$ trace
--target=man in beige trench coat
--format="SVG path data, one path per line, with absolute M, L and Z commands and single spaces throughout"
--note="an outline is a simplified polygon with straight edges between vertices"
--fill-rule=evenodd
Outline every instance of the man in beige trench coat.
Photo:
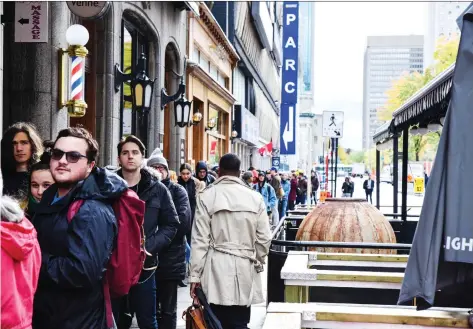
M 220 159 L 219 168 L 219 178 L 214 183 L 203 190 L 198 196 L 192 236 L 192 246 L 190 264 L 191 297 L 195 298 L 195 288 L 200 284 L 214 313 L 219 319 L 224 329 L 246 329 L 250 319 L 250 306 L 264 301 L 261 282 L 261 277 L 265 258 L 268 253 L 271 239 L 269 224 L 265 204 L 261 195 L 247 186 L 240 178 L 240 159 L 234 154 L 226 154 Z

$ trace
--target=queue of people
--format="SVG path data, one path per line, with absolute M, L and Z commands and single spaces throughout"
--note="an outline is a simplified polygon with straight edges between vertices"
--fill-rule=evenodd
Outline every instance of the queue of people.
M 269 214 L 285 212 L 284 203 L 291 191 L 286 178 L 280 179 L 276 169 L 251 175 L 251 186 L 240 178 L 240 161 L 235 154 L 221 156 L 219 166 L 210 168 L 201 160 L 193 172 L 190 164 L 181 164 L 179 177 L 171 170 L 161 151 L 157 149 L 146 159 L 146 148 L 136 136 L 128 136 L 117 144 L 118 166 L 98 167 L 99 145 L 88 131 L 80 127 L 70 127 L 60 131 L 54 141 L 42 141 L 34 126 L 20 121 L 6 130 L 1 142 L 2 152 L 1 221 L 2 266 L 11 270 L 2 272 L 2 328 L 64 329 L 103 328 L 129 328 L 135 316 L 141 329 L 176 328 L 177 288 L 191 282 L 191 295 L 195 296 L 195 287 L 201 287 L 225 328 L 242 328 L 249 322 L 250 304 L 261 302 L 260 275 L 270 244 Z M 126 218 L 133 218 L 142 226 L 138 235 L 138 250 L 130 250 L 134 243 L 127 244 Z M 125 278 L 122 287 L 110 278 Z M 137 277 L 130 275 L 138 267 Z M 225 289 L 233 284 L 230 294 Z

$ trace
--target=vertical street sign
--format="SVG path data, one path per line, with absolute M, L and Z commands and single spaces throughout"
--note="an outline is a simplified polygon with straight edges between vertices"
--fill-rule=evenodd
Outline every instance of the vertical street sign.
M 15 42 L 22 42 L 37 43 L 48 42 L 48 34 L 49 30 L 48 21 L 48 2 L 33 1 L 29 2 L 15 2 L 15 27 L 14 25 Z
M 288 1 L 283 4 L 283 25 L 282 29 L 283 43 L 283 56 L 282 77 L 281 100 L 280 123 L 280 132 L 281 150 L 280 154 L 285 155 L 296 155 L 296 107 L 298 94 L 297 90 L 298 74 L 298 47 L 299 17 L 299 9 L 298 2 Z
M 323 114 L 322 126 L 323 132 L 323 137 L 338 138 L 342 138 L 343 136 L 344 111 L 324 111 Z

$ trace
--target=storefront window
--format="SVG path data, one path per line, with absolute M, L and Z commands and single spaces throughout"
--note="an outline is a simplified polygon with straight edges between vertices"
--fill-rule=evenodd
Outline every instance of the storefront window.
M 211 164 L 218 164 L 219 160 L 222 155 L 226 153 L 226 148 L 225 148 L 228 132 L 227 133 L 228 123 L 227 124 L 228 117 L 228 113 L 224 112 L 209 104 L 208 113 L 208 119 L 213 121 L 216 125 L 215 126 L 208 135 L 208 159 Z
M 142 32 L 127 20 L 122 20 L 122 57 L 121 68 L 124 73 L 135 75 L 136 66 L 141 55 L 141 53 L 144 53 L 147 59 L 146 67 L 148 67 L 149 56 L 148 41 Z M 126 136 L 132 134 L 138 136 L 147 146 L 147 132 L 148 120 L 140 121 L 135 111 L 132 111 L 131 92 L 130 82 L 125 82 L 121 88 L 122 98 L 120 113 L 122 125 L 121 126 L 121 136 Z

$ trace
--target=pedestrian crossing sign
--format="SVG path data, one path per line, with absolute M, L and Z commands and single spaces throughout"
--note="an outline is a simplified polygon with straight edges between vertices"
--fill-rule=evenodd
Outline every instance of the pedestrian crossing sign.
M 323 114 L 322 126 L 323 130 L 323 137 L 338 138 L 342 138 L 343 136 L 344 111 L 324 111 Z

